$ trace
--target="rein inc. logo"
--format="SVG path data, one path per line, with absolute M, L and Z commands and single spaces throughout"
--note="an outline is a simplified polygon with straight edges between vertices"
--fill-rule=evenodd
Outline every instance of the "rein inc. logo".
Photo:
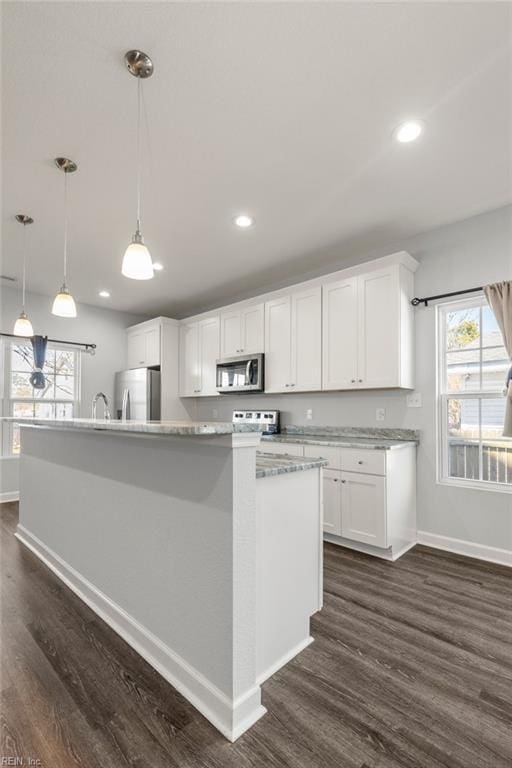
M 29 757 L 18 757 L 0 756 L 0 766 L 32 766 L 36 768 L 42 768 L 42 762 L 39 758 Z

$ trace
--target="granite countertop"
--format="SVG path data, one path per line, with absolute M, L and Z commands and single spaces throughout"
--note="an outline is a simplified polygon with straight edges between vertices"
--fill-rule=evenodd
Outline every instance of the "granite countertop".
M 162 435 L 195 436 L 225 435 L 243 432 L 259 432 L 257 425 L 234 424 L 230 422 L 176 421 L 130 421 L 90 419 L 81 418 L 71 419 L 54 419 L 10 417 L 0 417 L 0 420 L 13 421 L 22 425 L 28 425 L 101 431 L 122 432 Z
M 328 461 L 320 458 L 303 458 L 278 454 L 268 453 L 257 451 L 256 456 L 256 478 L 271 476 L 318 468 L 327 466 Z
M 320 427 L 296 426 L 288 426 L 283 433 L 276 435 L 262 435 L 262 441 L 335 447 L 387 450 L 397 449 L 419 443 L 419 434 L 416 430 L 383 428 Z

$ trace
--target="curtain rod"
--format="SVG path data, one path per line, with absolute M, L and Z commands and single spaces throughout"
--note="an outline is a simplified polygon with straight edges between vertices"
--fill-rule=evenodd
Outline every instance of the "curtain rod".
M 48 342 L 52 343 L 68 345 L 69 346 L 75 346 L 84 348 L 84 351 L 90 354 L 95 354 L 95 352 L 97 345 L 93 343 L 83 343 L 53 339 L 48 338 Z M 0 336 L 14 338 L 24 339 L 28 339 L 33 338 L 28 336 L 20 336 L 10 333 L 0 332 Z
M 441 299 L 465 294 L 484 291 L 482 286 L 474 288 L 457 291 L 431 296 L 420 298 L 416 297 L 411 300 L 411 304 L 414 306 L 418 306 L 419 304 L 423 303 L 425 307 L 428 306 L 428 302 Z

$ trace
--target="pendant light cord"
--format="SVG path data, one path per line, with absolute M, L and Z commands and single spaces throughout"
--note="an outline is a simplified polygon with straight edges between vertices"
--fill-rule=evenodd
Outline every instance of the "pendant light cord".
M 65 170 L 64 175 L 64 243 L 63 266 L 63 284 L 66 285 L 67 281 L 67 257 L 68 235 L 68 226 L 67 203 L 67 173 Z
M 140 76 L 137 79 L 137 232 L 140 233 L 141 227 L 141 138 L 140 136 L 141 132 L 140 128 L 141 118 L 141 92 L 142 82 Z
M 22 287 L 22 311 L 25 312 L 25 303 L 26 281 L 26 259 L 27 243 L 26 226 L 26 222 L 24 222 L 23 250 L 23 264 Z

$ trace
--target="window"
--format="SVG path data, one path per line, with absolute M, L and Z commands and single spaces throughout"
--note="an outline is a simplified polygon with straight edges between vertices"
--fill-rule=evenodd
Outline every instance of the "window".
M 33 367 L 33 355 L 31 345 L 14 341 L 5 344 L 5 368 L 6 374 L 4 411 L 12 416 L 35 416 L 45 418 L 71 417 L 78 413 L 79 391 L 79 354 L 76 350 L 48 345 L 45 364 L 43 370 L 46 381 L 45 389 L 37 390 L 32 387 L 29 380 Z M 8 455 L 17 455 L 20 450 L 19 428 L 12 424 L 5 437 L 4 453 Z
M 512 490 L 512 439 L 501 437 L 505 411 L 505 398 L 503 394 L 506 376 L 510 364 L 496 320 L 484 297 L 438 306 L 438 324 L 440 336 L 439 397 L 441 480 L 455 484 L 485 486 Z

